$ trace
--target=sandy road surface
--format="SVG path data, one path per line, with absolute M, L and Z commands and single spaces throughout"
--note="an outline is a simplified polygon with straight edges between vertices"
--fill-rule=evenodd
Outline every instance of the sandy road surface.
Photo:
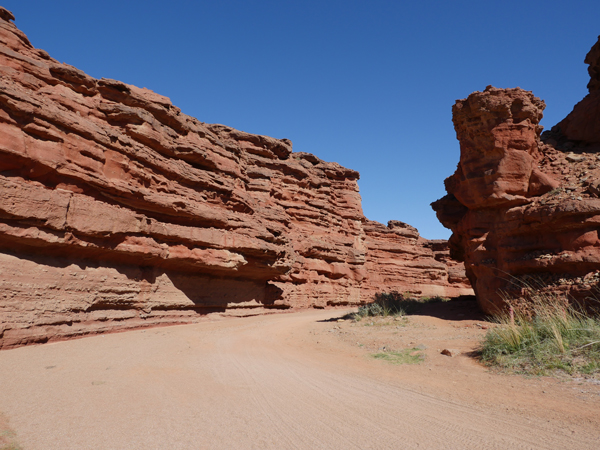
M 78 449 L 517 449 L 600 449 L 600 430 L 597 422 L 574 423 L 544 412 L 544 404 L 530 406 L 535 410 L 512 411 L 474 401 L 472 396 L 453 400 L 446 389 L 417 389 L 415 383 L 405 383 L 404 367 L 369 359 L 363 350 L 351 346 L 325 332 L 329 325 L 321 320 L 340 315 L 339 311 L 313 311 L 238 319 L 222 319 L 198 324 L 121 333 L 0 352 L 0 411 L 7 416 L 24 450 Z M 419 368 L 423 377 L 428 373 L 426 364 Z M 430 370 L 431 377 L 441 376 Z

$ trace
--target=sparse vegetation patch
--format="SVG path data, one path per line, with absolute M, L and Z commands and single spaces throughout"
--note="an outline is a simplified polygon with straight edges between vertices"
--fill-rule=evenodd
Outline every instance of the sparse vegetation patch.
M 416 348 L 411 349 L 405 349 L 400 351 L 378 352 L 380 353 L 371 354 L 373 358 L 387 361 L 394 364 L 417 364 L 425 360 L 424 354 L 420 350 Z
M 527 300 L 506 300 L 510 307 L 509 311 L 496 317 L 498 326 L 489 330 L 482 345 L 481 352 L 482 360 L 487 364 L 518 373 L 538 375 L 559 374 L 600 376 L 600 317 L 569 303 L 566 298 L 553 295 L 530 291 L 527 296 Z
M 16 439 L 16 435 L 14 431 L 9 427 L 8 422 L 5 416 L 0 413 L 0 450 L 22 450 L 21 446 L 17 444 Z
M 367 317 L 378 317 L 401 316 L 415 314 L 425 304 L 430 302 L 447 301 L 446 299 L 439 297 L 411 298 L 402 293 L 395 291 L 385 293 L 383 292 L 375 294 L 373 301 L 360 307 L 357 313 L 353 313 L 351 318 L 357 321 Z

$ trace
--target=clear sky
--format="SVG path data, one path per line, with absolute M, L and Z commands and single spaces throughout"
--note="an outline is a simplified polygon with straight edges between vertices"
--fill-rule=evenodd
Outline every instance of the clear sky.
M 600 0 L 543 1 L 377 0 L 215 0 L 209 1 L 101 0 L 1 0 L 0 4 L 15 13 L 17 26 L 27 34 L 33 45 L 97 78 L 113 78 L 167 95 L 185 113 L 205 122 L 224 124 L 252 133 L 292 139 L 295 151 L 304 151 L 359 171 L 364 214 L 376 221 L 400 220 L 417 227 L 426 238 L 447 238 L 450 232 L 439 224 L 429 204 L 444 195 L 443 180 L 454 172 L 460 154 L 451 120 L 451 108 L 455 101 L 490 85 L 502 88 L 521 86 L 547 102 L 543 125 L 548 128 L 560 121 L 587 92 L 587 67 L 582 61 L 600 33 Z

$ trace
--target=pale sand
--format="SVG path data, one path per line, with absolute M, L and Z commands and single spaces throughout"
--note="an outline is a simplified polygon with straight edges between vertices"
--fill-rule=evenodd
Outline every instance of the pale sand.
M 469 357 L 450 358 L 438 355 L 436 348 L 427 350 L 427 361 L 417 366 L 397 366 L 369 358 L 365 349 L 347 342 L 329 331 L 336 324 L 319 321 L 342 315 L 339 310 L 312 311 L 245 318 L 209 320 L 199 324 L 141 330 L 10 350 L 0 352 L 0 411 L 7 416 L 24 450 L 143 449 L 577 449 L 600 449 L 600 396 L 579 399 L 572 384 L 491 374 Z M 409 326 L 398 333 L 423 332 Z M 350 332 L 351 323 L 340 323 Z M 429 317 L 423 322 L 441 320 Z

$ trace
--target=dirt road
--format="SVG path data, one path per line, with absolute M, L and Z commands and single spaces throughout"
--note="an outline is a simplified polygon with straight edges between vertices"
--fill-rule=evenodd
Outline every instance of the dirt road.
M 324 320 L 342 315 L 339 309 L 274 315 L 240 319 L 209 319 L 201 324 L 135 331 L 0 352 L 0 413 L 4 413 L 24 450 L 141 449 L 575 449 L 600 449 L 600 394 L 592 390 L 582 395 L 575 384 L 491 374 L 467 356 L 455 358 L 440 356 L 432 347 L 424 363 L 414 366 L 394 365 L 369 358 L 368 349 L 336 334 L 344 329 Z M 417 317 L 413 325 L 397 330 L 398 335 L 424 332 Z

